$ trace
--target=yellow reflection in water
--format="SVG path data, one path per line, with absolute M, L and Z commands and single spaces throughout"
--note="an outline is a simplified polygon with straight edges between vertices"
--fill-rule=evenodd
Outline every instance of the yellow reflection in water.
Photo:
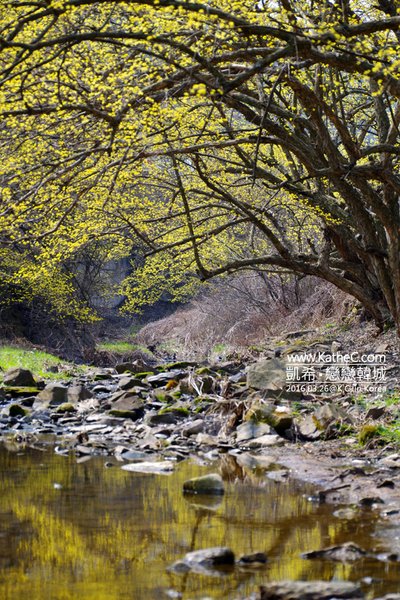
M 171 476 L 136 474 L 120 470 L 119 465 L 108 469 L 103 466 L 106 459 L 97 458 L 79 465 L 73 457 L 60 457 L 51 452 L 27 451 L 22 454 L 1 451 L 0 456 L 1 465 L 0 554 L 0 598 L 6 600 L 28 598 L 35 600 L 106 600 L 162 598 L 165 590 L 172 588 L 182 593 L 184 599 L 199 598 L 207 594 L 216 599 L 243 597 L 269 579 L 356 579 L 362 576 L 362 566 L 303 560 L 299 553 L 336 543 L 353 540 L 365 546 L 371 542 L 362 521 L 340 521 L 331 515 L 332 508 L 315 505 L 292 483 L 277 483 L 238 466 L 232 457 L 226 456 L 217 464 L 207 469 L 188 461 L 180 464 Z M 234 571 L 220 577 L 191 574 L 184 576 L 167 572 L 166 567 L 189 551 L 220 545 L 231 547 L 237 555 L 264 550 L 270 556 L 269 567 L 260 571 Z M 228 482 L 224 498 L 205 499 L 184 497 L 181 492 L 184 479 L 218 469 Z

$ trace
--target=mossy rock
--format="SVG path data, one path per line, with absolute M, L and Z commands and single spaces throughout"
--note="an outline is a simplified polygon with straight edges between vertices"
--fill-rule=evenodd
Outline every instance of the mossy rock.
M 196 397 L 194 400 L 194 404 L 197 405 L 204 403 L 210 404 L 210 403 L 214 402 L 214 399 L 211 397 L 204 395 L 203 395 Z
M 372 440 L 381 437 L 381 426 L 373 424 L 365 424 L 361 429 L 358 434 L 358 441 L 361 445 L 365 445 Z
M 172 395 L 165 390 L 161 389 L 156 389 L 153 391 L 153 395 L 156 400 L 163 403 L 170 403 L 174 401 L 174 399 Z
M 37 387 L 21 386 L 8 386 L 4 385 L 3 389 L 6 393 L 11 395 L 12 397 L 21 396 L 26 396 L 35 395 L 39 392 Z
M 184 417 L 189 416 L 190 412 L 188 408 L 183 406 L 166 406 L 158 412 L 158 415 L 170 414 L 176 416 L 186 416 Z
M 169 371 L 175 369 L 185 369 L 189 367 L 196 367 L 198 363 L 191 361 L 178 361 L 176 362 L 170 363 L 163 365 L 162 364 L 162 369 L 166 371 Z
M 270 424 L 271 416 L 275 410 L 275 406 L 271 403 L 263 403 L 259 400 L 252 405 L 248 410 L 244 416 L 244 420 L 247 421 L 251 420 L 257 423 L 263 423 Z
M 30 411 L 27 409 L 18 404 L 11 404 L 9 408 L 9 416 L 12 417 L 22 417 L 26 416 L 30 414 Z
M 224 495 L 224 484 L 222 479 L 220 475 L 216 473 L 212 473 L 207 475 L 198 477 L 185 481 L 183 485 L 183 492 L 186 494 L 199 494 L 220 495 Z
M 145 372 L 135 373 L 135 378 L 142 380 L 147 377 L 150 376 L 154 375 L 154 371 L 149 371 Z
M 198 368 L 196 371 L 195 371 L 197 375 L 207 375 L 215 372 L 210 369 L 209 367 L 204 367 L 206 366 Z
M 76 409 L 72 403 L 68 402 L 62 404 L 57 407 L 55 412 L 58 413 L 69 413 L 76 412 Z

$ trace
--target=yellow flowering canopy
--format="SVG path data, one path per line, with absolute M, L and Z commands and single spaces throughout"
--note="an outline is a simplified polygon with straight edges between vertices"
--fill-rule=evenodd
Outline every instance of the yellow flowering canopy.
M 400 15 L 396 1 L 387 0 L 263 0 L 257 1 L 211 0 L 199 3 L 185 0 L 4 0 L 0 8 L 0 265 L 2 280 L 21 294 L 45 294 L 58 311 L 88 317 L 88 309 L 76 299 L 77 260 L 94 246 L 102 262 L 133 255 L 135 267 L 122 286 L 130 311 L 157 299 L 166 289 L 179 300 L 193 293 L 201 281 L 249 268 L 309 274 L 325 279 L 358 298 L 381 326 L 387 318 L 400 322 L 399 162 L 400 84 Z

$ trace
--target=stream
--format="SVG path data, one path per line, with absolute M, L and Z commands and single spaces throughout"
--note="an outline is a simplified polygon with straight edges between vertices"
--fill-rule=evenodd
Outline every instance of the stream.
M 108 457 L 58 456 L 50 443 L 34 448 L 10 445 L 0 447 L 1 498 L 0 503 L 0 597 L 4 600 L 77 600 L 102 600 L 182 598 L 186 600 L 213 599 L 241 599 L 255 592 L 259 586 L 271 580 L 304 579 L 364 581 L 363 590 L 368 599 L 400 590 L 400 570 L 398 562 L 383 562 L 371 557 L 346 563 L 301 558 L 300 553 L 350 541 L 369 551 L 390 551 L 390 543 L 398 536 L 395 530 L 387 537 L 387 531 L 372 509 L 360 509 L 353 518 L 340 518 L 334 514 L 342 507 L 312 502 L 313 488 L 294 482 L 291 478 L 281 481 L 272 479 L 275 467 L 270 471 L 255 471 L 240 466 L 232 455 L 225 454 L 218 461 L 207 462 L 195 457 L 179 463 L 171 475 L 159 475 L 128 472 L 121 469 L 121 463 L 113 459 L 110 467 Z M 268 554 L 267 567 L 249 569 L 236 567 L 217 576 L 193 573 L 179 574 L 168 571 L 167 567 L 190 551 L 215 546 L 229 546 L 237 556 L 262 551 Z M 221 497 L 202 498 L 183 496 L 182 487 L 185 479 L 218 471 L 226 483 L 226 494 Z

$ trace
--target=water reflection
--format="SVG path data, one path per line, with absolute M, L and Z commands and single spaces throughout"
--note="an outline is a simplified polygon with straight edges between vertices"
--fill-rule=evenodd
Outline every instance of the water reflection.
M 80 464 L 71 456 L 57 456 L 54 452 L 26 449 L 22 452 L 9 452 L 2 448 L 0 452 L 1 472 L 0 539 L 0 598 L 11 600 L 28 597 L 34 600 L 104 600 L 164 598 L 167 589 L 182 593 L 182 598 L 194 600 L 207 595 L 215 599 L 241 598 L 269 579 L 360 579 L 367 576 L 385 580 L 369 588 L 375 594 L 399 590 L 398 565 L 367 559 L 349 565 L 320 561 L 308 561 L 301 558 L 300 553 L 329 545 L 353 541 L 368 550 L 388 549 L 384 541 L 374 536 L 376 525 L 373 511 L 360 511 L 355 519 L 338 519 L 332 514 L 336 507 L 312 503 L 307 500 L 310 491 L 291 482 L 273 482 L 243 459 L 238 463 L 232 456 L 224 455 L 219 463 L 206 467 L 187 461 L 180 463 L 171 477 L 125 472 L 118 467 L 104 468 L 105 459 L 96 459 Z M 238 556 L 264 550 L 269 556 L 268 568 L 259 570 L 235 570 L 222 578 L 190 573 L 184 576 L 168 572 L 165 568 L 189 551 L 212 546 L 229 546 Z M 187 497 L 181 493 L 183 480 L 218 469 L 227 483 L 227 494 L 219 498 Z

